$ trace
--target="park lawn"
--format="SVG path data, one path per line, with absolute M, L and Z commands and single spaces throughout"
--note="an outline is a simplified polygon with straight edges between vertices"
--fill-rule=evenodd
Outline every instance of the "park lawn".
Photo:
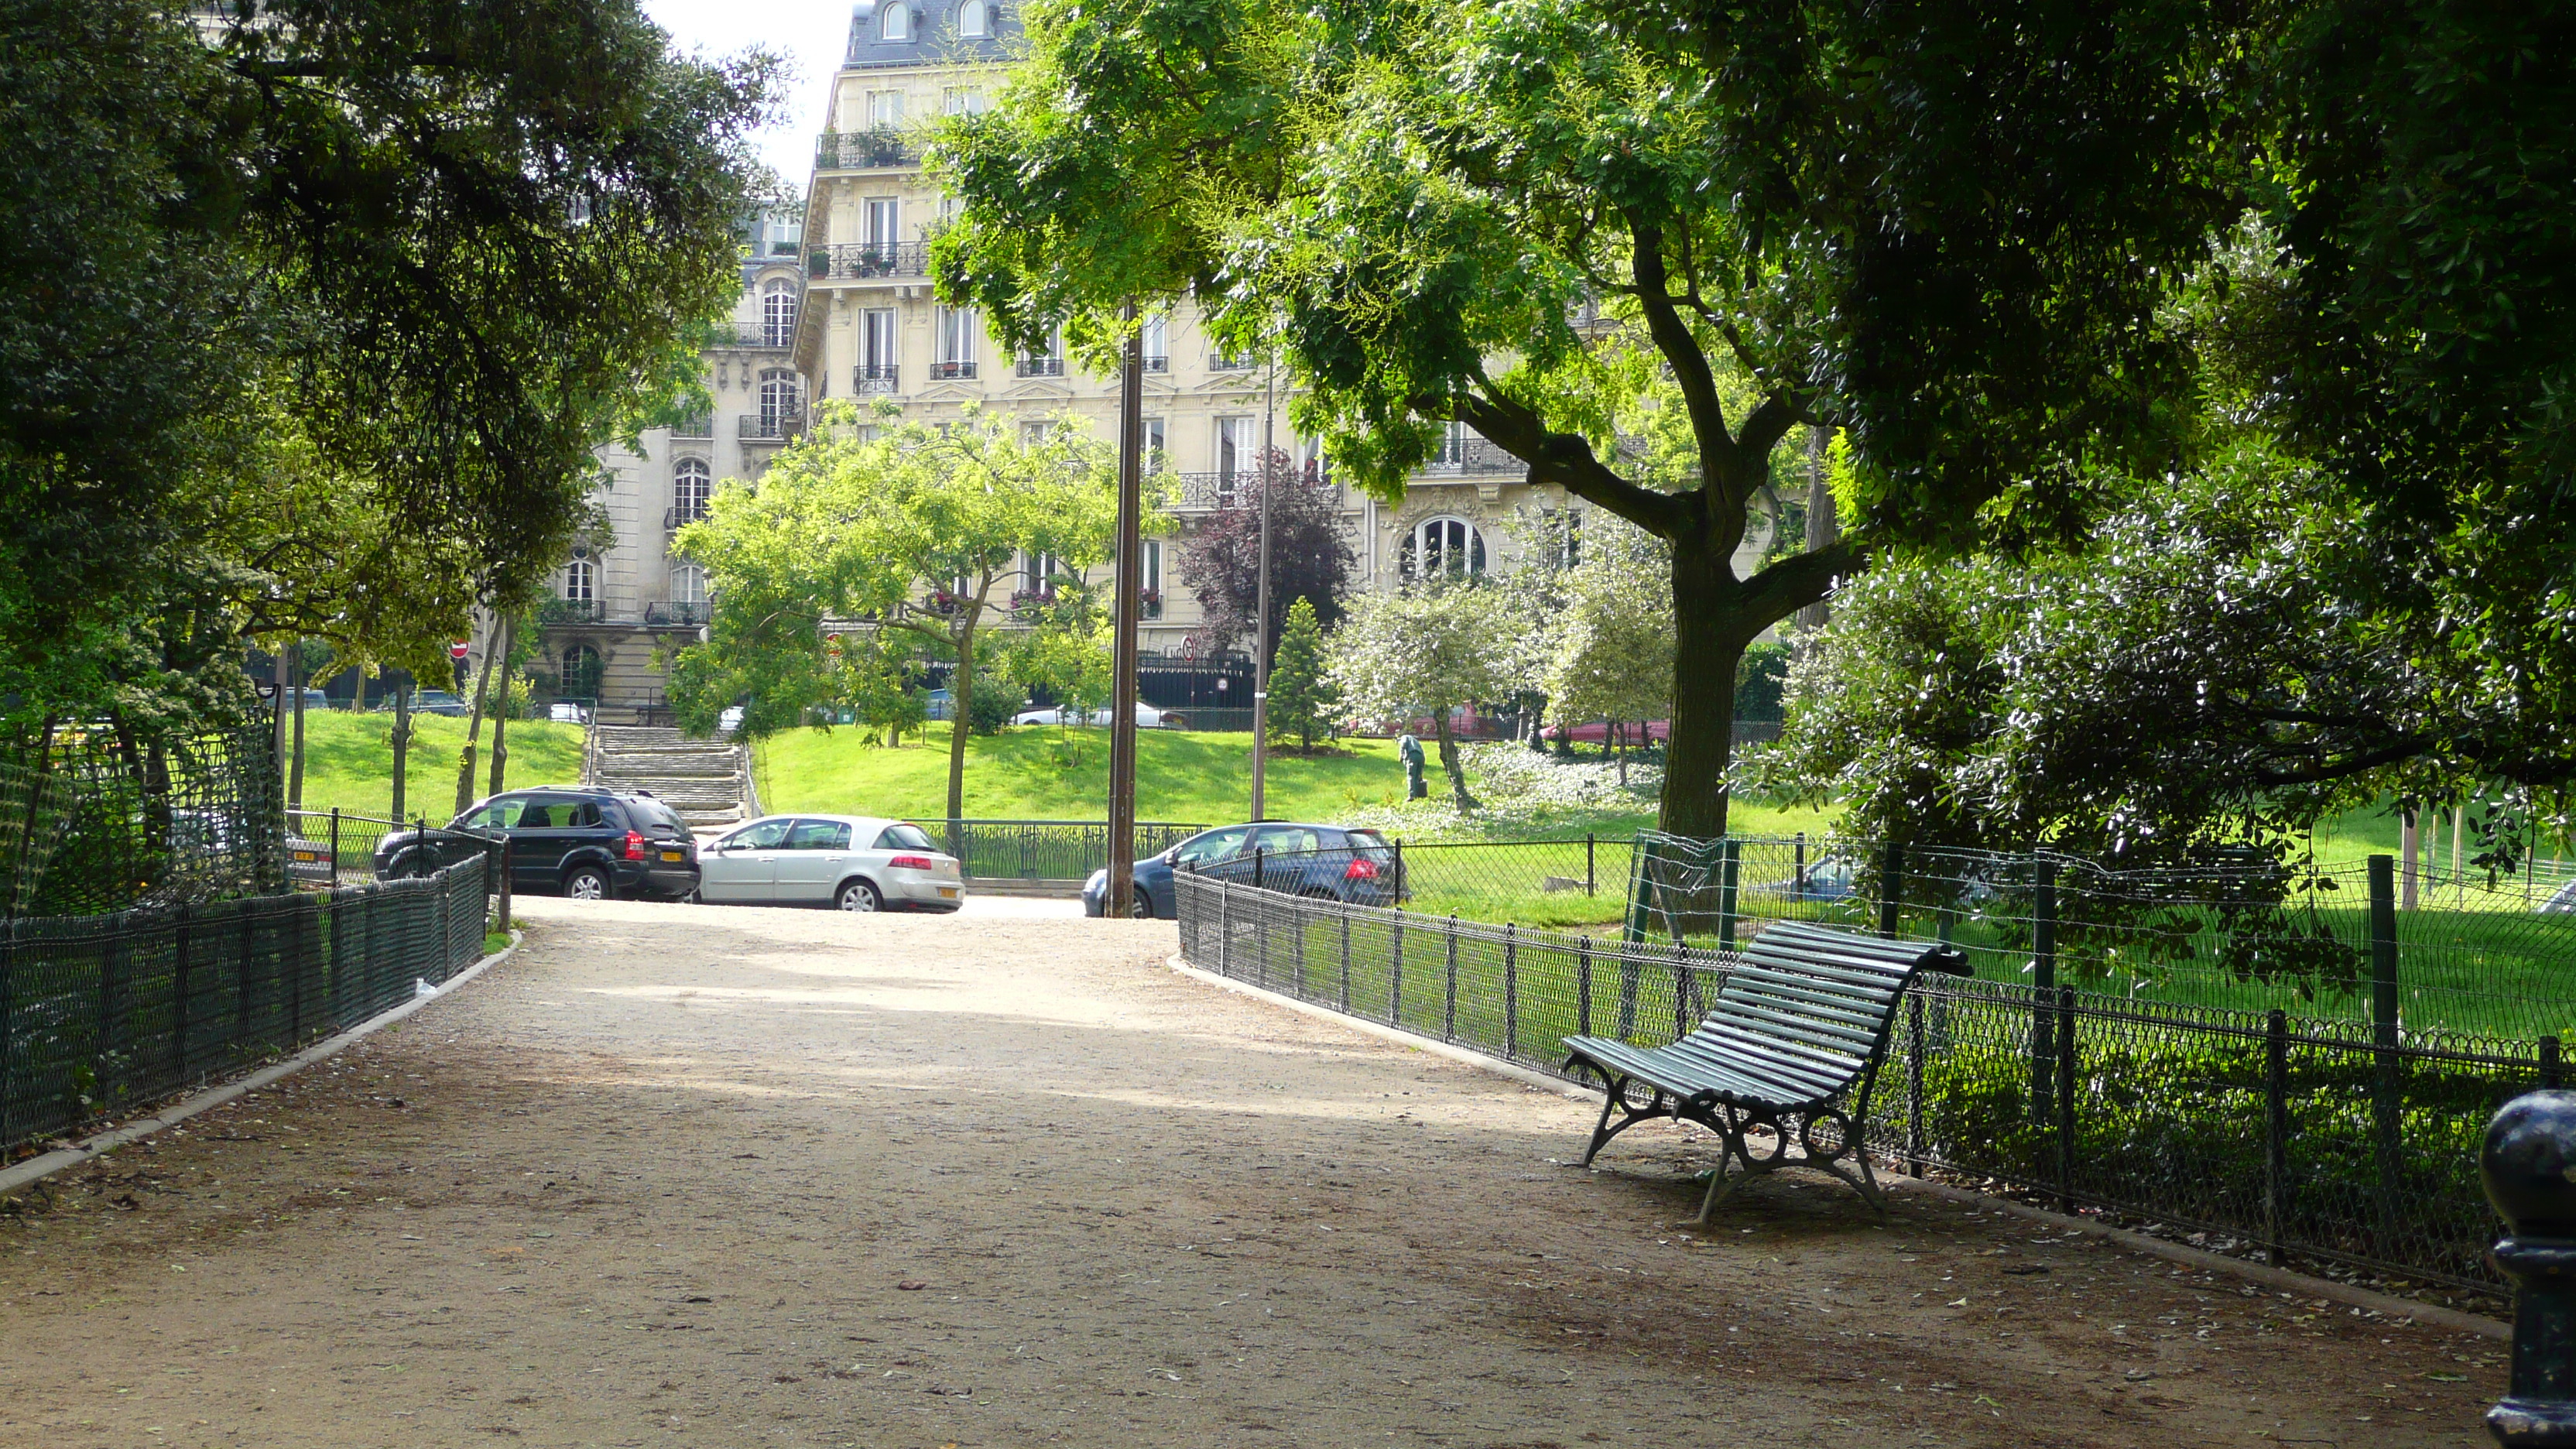
M 305 810 L 384 818 L 391 807 L 392 763 L 390 739 L 393 717 L 390 712 L 308 711 L 303 802 Z M 465 719 L 440 716 L 416 716 L 406 772 L 406 812 L 443 822 L 453 814 L 459 750 L 465 738 Z M 578 725 L 512 719 L 507 727 L 508 760 L 503 788 L 580 782 L 585 731 Z M 479 736 L 473 797 L 489 794 L 491 722 L 486 720 Z
M 937 819 L 946 812 L 947 725 L 933 722 L 926 736 L 894 749 L 871 744 L 854 728 L 790 730 L 755 745 L 761 802 L 770 812 L 811 811 Z M 963 812 L 972 819 L 1103 819 L 1107 785 L 1107 731 L 1025 725 L 968 740 Z M 1391 740 L 1353 739 L 1310 758 L 1274 749 L 1267 764 L 1265 812 L 1273 818 L 1330 821 L 1365 813 L 1394 836 L 1443 839 L 1453 831 L 1436 765 L 1430 773 L 1434 799 L 1406 804 L 1403 772 Z M 1138 813 L 1139 819 L 1219 825 L 1245 819 L 1250 811 L 1250 734 L 1148 730 L 1139 732 Z M 1588 833 L 1624 839 L 1654 823 L 1650 812 L 1547 816 L 1505 833 L 1578 838 Z M 1822 833 L 1830 818 L 1820 812 L 1747 802 L 1736 807 L 1738 829 L 1757 834 Z M 1420 831 L 1405 828 L 1409 813 L 1424 817 Z

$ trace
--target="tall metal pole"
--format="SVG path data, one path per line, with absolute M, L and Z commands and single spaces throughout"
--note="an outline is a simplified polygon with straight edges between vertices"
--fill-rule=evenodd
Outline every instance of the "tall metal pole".
M 1129 328 L 1121 370 L 1116 549 L 1113 614 L 1113 679 L 1108 817 L 1109 843 L 1107 915 L 1116 920 L 1132 915 L 1134 851 L 1139 598 L 1141 561 L 1141 398 L 1143 362 L 1136 304 L 1131 298 L 1123 313 Z
M 1265 385 L 1265 407 L 1261 459 L 1259 511 L 1259 546 L 1253 706 L 1253 740 L 1251 782 L 1251 819 L 1266 819 L 1265 794 L 1267 685 L 1269 668 L 1271 565 L 1270 503 L 1275 406 L 1276 352 L 1269 357 Z

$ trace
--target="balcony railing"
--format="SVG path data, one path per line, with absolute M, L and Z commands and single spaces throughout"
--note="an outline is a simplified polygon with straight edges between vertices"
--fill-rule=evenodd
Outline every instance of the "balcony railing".
M 1168 373 L 1170 369 L 1170 359 L 1168 354 L 1147 354 L 1142 358 L 1144 371 L 1148 373 Z
M 675 438 L 712 440 L 714 436 L 713 414 L 709 412 L 696 414 L 679 419 L 673 423 L 671 430 Z
M 648 626 L 691 627 L 707 623 L 709 619 L 709 605 L 703 601 L 657 601 L 647 603 L 644 608 L 643 622 Z
M 809 249 L 809 276 L 819 279 L 917 278 L 927 276 L 927 242 L 918 241 L 893 243 L 845 243 Z
M 1230 357 L 1221 355 L 1211 355 L 1208 366 L 1210 371 L 1247 371 L 1253 369 L 1254 361 L 1249 358 Z
M 856 394 L 894 393 L 899 391 L 899 367 L 894 364 L 862 364 L 854 366 L 852 391 Z
M 783 441 L 794 437 L 801 431 L 804 420 L 802 409 L 768 414 L 744 414 L 738 420 L 738 439 L 748 441 Z
M 1420 476 L 1435 479 L 1446 476 L 1526 476 L 1527 463 L 1483 439 L 1466 439 L 1457 448 L 1445 450 L 1418 470 Z
M 815 161 L 816 169 L 859 169 L 911 165 L 918 159 L 916 151 L 907 144 L 900 133 L 890 128 L 877 128 L 856 132 L 818 134 Z
M 977 364 L 973 361 L 952 361 L 933 362 L 929 373 L 934 380 L 971 379 L 977 377 Z
M 667 532 L 673 532 L 694 522 L 704 519 L 709 511 L 703 503 L 673 507 L 665 510 L 663 517 L 663 529 Z
M 709 345 L 773 349 L 784 350 L 793 346 L 794 324 L 792 320 L 774 328 L 766 322 L 725 322 L 714 324 L 710 330 Z
M 1026 356 L 1019 359 L 1017 366 L 1017 375 L 1024 378 L 1039 377 L 1059 377 L 1065 374 L 1065 359 L 1061 357 Z
M 567 624 L 595 624 L 605 622 L 607 616 L 605 602 L 597 599 L 570 599 L 555 597 L 542 600 L 537 611 L 540 625 Z

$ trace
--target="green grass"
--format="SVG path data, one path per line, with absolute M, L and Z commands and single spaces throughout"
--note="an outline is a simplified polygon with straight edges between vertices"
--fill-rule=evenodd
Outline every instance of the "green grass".
M 390 810 L 392 790 L 391 714 L 318 711 L 306 715 L 306 761 L 303 794 L 304 809 L 325 812 L 337 808 L 349 814 L 381 818 Z M 459 751 L 464 741 L 466 720 L 439 716 L 417 716 L 406 768 L 406 812 L 444 822 L 453 812 Z M 503 788 L 579 782 L 584 733 L 580 726 L 513 719 L 507 729 L 509 756 Z M 491 724 L 487 719 L 479 736 L 473 796 L 489 793 Z
M 854 728 L 793 730 L 771 737 L 754 747 L 762 804 L 771 811 L 813 810 L 925 818 L 945 814 L 948 727 L 933 723 L 926 739 L 891 748 L 870 745 Z M 1096 820 L 1104 817 L 1107 786 L 1107 732 L 1040 726 L 969 738 L 963 810 L 971 818 Z M 1266 766 L 1265 813 L 1274 818 L 1331 821 L 1359 816 L 1406 838 L 1442 837 L 1454 832 L 1436 765 L 1431 774 L 1434 800 L 1405 803 L 1403 770 L 1390 740 L 1348 740 L 1331 753 L 1308 757 L 1273 750 Z M 1138 814 L 1141 819 L 1217 824 L 1243 820 L 1250 812 L 1250 734 L 1139 731 Z M 1503 834 L 1627 836 L 1654 823 L 1651 812 L 1627 811 L 1519 820 Z M 1748 804 L 1736 807 L 1737 828 L 1748 833 L 1822 833 L 1829 818 L 1822 812 Z

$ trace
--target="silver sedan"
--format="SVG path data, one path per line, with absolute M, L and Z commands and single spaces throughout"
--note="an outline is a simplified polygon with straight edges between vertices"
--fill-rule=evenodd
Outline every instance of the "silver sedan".
M 776 815 L 754 820 L 707 844 L 700 852 L 700 896 L 711 903 L 827 905 L 850 911 L 907 910 L 954 912 L 964 896 L 958 860 L 938 850 L 920 827 L 901 820 L 835 815 Z

